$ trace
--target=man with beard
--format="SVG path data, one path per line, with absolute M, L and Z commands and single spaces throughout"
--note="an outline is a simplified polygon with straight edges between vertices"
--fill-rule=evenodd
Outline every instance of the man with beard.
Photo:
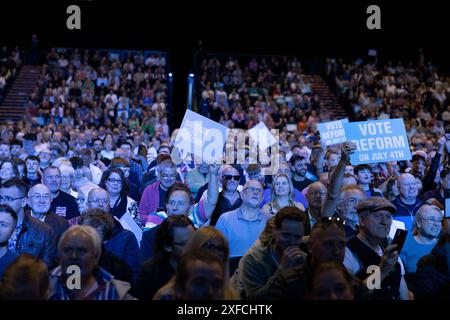
M 17 223 L 17 215 L 11 207 L 4 205 L 0 205 L 0 280 L 5 270 L 17 257 L 17 255 L 8 249 L 8 241 L 12 235 Z
M 294 170 L 294 174 L 292 178 L 292 182 L 295 189 L 299 191 L 301 191 L 307 187 L 312 183 L 314 182 L 306 177 L 307 173 L 307 163 L 306 158 L 300 155 L 295 154 L 290 158 L 290 162 L 293 172 Z

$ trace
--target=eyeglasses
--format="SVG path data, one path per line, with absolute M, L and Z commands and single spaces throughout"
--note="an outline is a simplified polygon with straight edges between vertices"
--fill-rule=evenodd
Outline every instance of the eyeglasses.
M 429 224 L 434 224 L 441 225 L 443 220 L 443 219 L 428 218 L 426 219 L 422 218 L 422 220 Z
M 21 197 L 15 198 L 8 196 L 0 196 L 0 201 L 1 203 L 6 202 L 10 202 L 25 198 L 26 197 Z
M 44 200 L 47 201 L 51 200 L 51 195 L 49 194 L 35 194 L 31 196 L 28 198 L 34 199 L 36 201 Z
M 117 184 L 121 185 L 122 184 L 122 180 L 118 179 L 114 179 L 111 178 L 107 179 L 108 182 L 112 184 Z
M 256 193 L 258 195 L 263 193 L 263 189 L 259 188 L 249 187 L 243 190 L 247 190 L 251 193 Z
M 231 180 L 232 179 L 236 181 L 240 181 L 240 176 L 226 175 L 223 177 L 227 180 Z
M 109 200 L 107 199 L 94 199 L 87 201 L 90 203 L 97 203 L 108 204 L 109 202 Z
M 362 201 L 359 199 L 354 198 L 350 198 L 346 200 L 347 207 L 348 206 L 356 206 Z

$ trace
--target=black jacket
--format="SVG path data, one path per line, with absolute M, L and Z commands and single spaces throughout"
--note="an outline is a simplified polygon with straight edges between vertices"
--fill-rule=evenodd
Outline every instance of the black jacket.
M 63 233 L 69 228 L 69 224 L 67 220 L 68 219 L 62 218 L 64 217 L 59 216 L 52 212 L 50 212 L 44 217 L 44 222 L 51 226 L 55 235 L 57 244 L 59 240 Z
M 448 258 L 450 254 L 450 245 L 448 244 L 444 245 L 442 239 L 434 248 L 431 253 L 421 258 L 417 265 L 417 271 L 415 277 L 415 299 L 450 299 L 450 275 L 448 265 Z
M 30 216 L 29 214 L 25 213 L 24 216 L 22 228 L 17 240 L 16 251 L 19 254 L 24 253 L 28 253 L 42 260 L 46 263 L 49 269 L 56 265 L 54 260 L 56 256 L 56 239 L 55 234 L 50 226 L 45 223 Z

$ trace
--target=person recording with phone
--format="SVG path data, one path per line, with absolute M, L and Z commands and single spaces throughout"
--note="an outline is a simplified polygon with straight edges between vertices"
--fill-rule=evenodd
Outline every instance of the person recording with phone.
M 349 272 L 368 284 L 370 279 L 368 279 L 373 271 L 369 271 L 371 266 L 378 266 L 380 273 L 380 289 L 374 289 L 371 293 L 371 299 L 378 300 L 409 300 L 410 296 L 406 282 L 404 278 L 404 269 L 399 258 L 399 251 L 396 245 L 388 245 L 388 237 L 392 222 L 392 215 L 397 211 L 394 205 L 386 199 L 379 197 L 373 197 L 364 200 L 357 206 L 360 222 L 357 236 L 348 241 L 345 255 L 344 264 Z

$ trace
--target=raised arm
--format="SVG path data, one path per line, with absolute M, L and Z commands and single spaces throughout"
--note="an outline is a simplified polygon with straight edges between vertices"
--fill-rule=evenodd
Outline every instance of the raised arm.
M 336 209 L 339 197 L 340 190 L 343 184 L 343 180 L 345 172 L 345 166 L 349 163 L 350 159 L 350 155 L 356 150 L 355 144 L 351 142 L 345 142 L 342 147 L 341 152 L 341 158 L 336 167 L 333 171 L 331 175 L 330 180 L 328 187 L 326 200 L 322 209 L 321 216 L 324 217 L 329 217 L 333 215 Z
M 211 164 L 209 170 L 209 179 L 207 191 L 207 197 L 204 201 L 203 206 L 204 204 L 205 217 L 209 220 L 214 210 L 218 200 L 219 194 L 219 190 L 218 173 L 220 166 L 219 164 Z

